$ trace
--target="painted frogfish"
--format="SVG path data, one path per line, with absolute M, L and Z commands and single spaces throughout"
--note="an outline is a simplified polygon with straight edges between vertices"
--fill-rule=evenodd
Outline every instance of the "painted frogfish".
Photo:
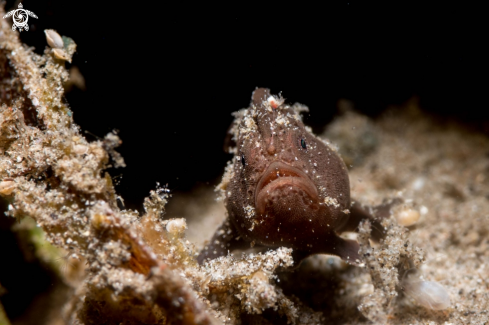
M 343 161 L 333 146 L 312 134 L 311 130 L 303 124 L 301 114 L 308 109 L 301 104 L 287 105 L 282 97 L 271 95 L 269 89 L 259 88 L 253 92 L 250 107 L 234 113 L 235 119 L 229 130 L 228 150 L 235 154 L 227 168 L 222 182 L 218 187 L 224 200 L 228 216 L 198 257 L 199 263 L 225 255 L 234 250 L 256 246 L 292 248 L 296 265 L 303 259 L 312 254 L 328 254 L 338 256 L 350 264 L 358 264 L 360 260 L 358 243 L 354 240 L 345 239 L 339 236 L 342 232 L 355 230 L 362 219 L 367 218 L 373 222 L 373 229 L 380 229 L 378 213 L 376 218 L 369 210 L 358 204 L 351 204 L 348 171 Z M 381 231 L 377 231 L 372 234 L 374 239 L 383 237 Z

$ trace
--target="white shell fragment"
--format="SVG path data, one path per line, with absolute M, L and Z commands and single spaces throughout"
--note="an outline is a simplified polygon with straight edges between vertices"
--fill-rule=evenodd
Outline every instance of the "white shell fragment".
M 89 147 L 85 145 L 81 144 L 76 144 L 78 145 L 74 145 L 73 150 L 73 152 L 79 155 L 82 155 L 87 153 L 89 149 Z
M 54 30 L 50 29 L 46 29 L 45 31 L 46 39 L 48 43 L 52 48 L 56 48 L 60 49 L 64 47 L 64 43 L 60 35 Z
M 397 213 L 396 217 L 399 224 L 406 227 L 411 226 L 415 224 L 419 221 L 420 217 L 420 213 L 416 210 L 412 208 L 404 208 Z
M 16 183 L 14 181 L 10 180 L 5 180 L 0 182 L 0 195 L 10 195 L 16 187 Z
M 185 218 L 180 218 L 178 219 L 174 219 L 170 220 L 166 226 L 166 230 L 171 234 L 174 235 L 183 234 L 187 227 Z
M 444 287 L 437 282 L 431 281 L 423 281 L 417 278 L 416 280 L 407 278 L 403 282 L 403 286 L 406 294 L 417 302 L 417 303 L 426 308 L 434 310 L 442 310 L 450 307 L 451 303 L 450 298 L 447 292 Z
M 56 48 L 55 48 L 52 50 L 56 58 L 59 59 L 71 62 L 71 57 L 67 54 L 65 50 Z

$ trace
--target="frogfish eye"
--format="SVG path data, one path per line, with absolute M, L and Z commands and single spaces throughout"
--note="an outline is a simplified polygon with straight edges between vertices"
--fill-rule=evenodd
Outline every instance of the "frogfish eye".
M 304 139 L 301 139 L 301 145 L 303 149 L 307 149 L 306 142 Z

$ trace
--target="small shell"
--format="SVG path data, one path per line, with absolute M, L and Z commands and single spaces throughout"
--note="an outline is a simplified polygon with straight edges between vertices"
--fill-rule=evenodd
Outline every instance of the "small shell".
M 172 219 L 168 222 L 166 226 L 166 230 L 172 235 L 178 235 L 183 234 L 185 230 L 187 227 L 185 219 L 181 218 L 179 219 Z
M 402 282 L 402 286 L 406 295 L 410 297 L 423 307 L 434 310 L 442 310 L 450 307 L 451 303 L 448 293 L 444 287 L 437 282 L 431 281 L 423 281 L 416 274 L 409 276 L 405 276 Z
M 405 227 L 411 226 L 415 224 L 419 221 L 420 217 L 420 213 L 414 209 L 410 208 L 405 208 L 400 211 L 396 215 L 398 223 L 403 226 L 407 226 Z
M 54 30 L 50 29 L 46 29 L 45 31 L 46 39 L 49 45 L 53 48 L 60 48 L 60 49 L 64 47 L 64 43 L 60 35 Z
M 73 148 L 73 152 L 77 154 L 78 155 L 82 155 L 87 153 L 89 149 L 88 146 L 81 144 L 75 144 Z
M 52 50 L 54 54 L 57 59 L 65 60 L 66 61 L 71 62 L 71 58 L 69 56 L 63 49 L 58 49 L 56 48 Z
M 16 183 L 14 181 L 10 180 L 5 180 L 0 182 L 0 195 L 2 195 L 7 196 L 11 194 L 16 187 Z

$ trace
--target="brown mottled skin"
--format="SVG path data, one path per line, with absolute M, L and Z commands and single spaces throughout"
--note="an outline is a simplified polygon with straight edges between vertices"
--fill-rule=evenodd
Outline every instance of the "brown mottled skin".
M 254 91 L 250 108 L 239 112 L 233 128 L 235 144 L 233 164 L 231 178 L 225 189 L 225 203 L 229 217 L 217 231 L 207 247 L 203 249 L 198 258 L 199 264 L 208 258 L 212 259 L 226 254 L 233 249 L 249 247 L 255 245 L 270 247 L 288 247 L 293 249 L 293 254 L 297 264 L 307 255 L 321 253 L 335 255 L 352 264 L 356 264 L 360 259 L 358 253 L 359 247 L 356 241 L 344 239 L 337 235 L 344 231 L 353 231 L 363 218 L 376 219 L 361 206 L 351 206 L 349 180 L 346 166 L 335 150 L 306 130 L 300 118 L 299 113 L 276 97 L 271 97 L 268 89 L 259 88 Z M 380 232 L 373 237 L 383 237 Z M 376 221 L 375 227 L 380 227 Z

